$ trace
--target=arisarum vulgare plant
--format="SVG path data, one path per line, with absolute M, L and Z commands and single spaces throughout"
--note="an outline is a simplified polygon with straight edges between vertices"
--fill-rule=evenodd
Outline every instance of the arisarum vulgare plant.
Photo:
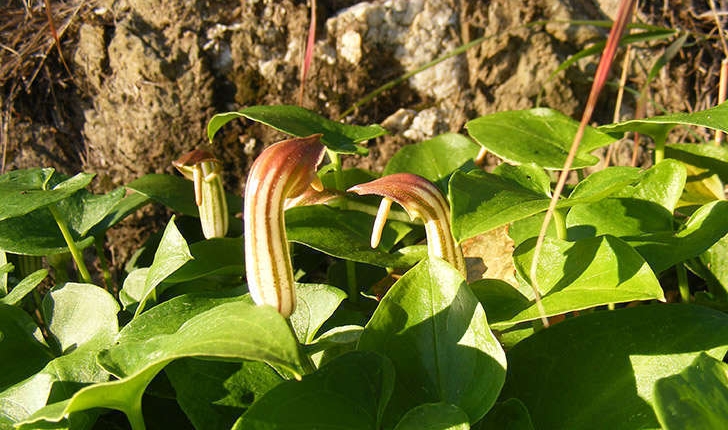
M 185 178 L 194 181 L 195 201 L 198 207 L 203 233 L 206 238 L 223 237 L 227 234 L 229 222 L 227 202 L 221 176 L 218 174 L 221 170 L 221 163 L 208 151 L 197 149 L 184 155 L 172 163 Z
M 392 203 L 396 202 L 402 206 L 412 219 L 420 218 L 424 222 L 429 255 L 441 258 L 448 262 L 465 276 L 466 270 L 462 251 L 454 239 L 450 227 L 450 213 L 448 204 L 445 198 L 436 186 L 426 179 L 412 173 L 397 173 L 351 187 L 348 191 L 361 195 L 375 194 L 384 197 L 381 203 L 375 220 L 371 242 L 371 247 L 377 247 L 381 238 L 381 233 Z
M 302 138 L 295 138 L 279 142 L 265 149 L 252 165 L 246 184 L 244 203 L 245 264 L 249 292 L 257 305 L 270 305 L 278 309 L 279 313 L 285 317 L 290 316 L 295 308 L 295 285 L 287 238 L 285 230 L 284 211 L 287 199 L 291 199 L 301 195 L 311 188 L 323 189 L 315 171 L 325 155 L 325 148 L 320 142 L 320 133 Z

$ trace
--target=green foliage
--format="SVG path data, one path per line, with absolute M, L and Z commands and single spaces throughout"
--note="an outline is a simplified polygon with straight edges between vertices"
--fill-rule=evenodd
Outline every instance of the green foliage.
M 578 128 L 578 122 L 559 112 L 545 108 L 536 108 L 531 110 L 499 112 L 469 121 L 466 125 L 468 132 L 473 139 L 489 151 L 506 161 L 513 163 L 534 163 L 546 169 L 562 169 L 574 136 Z M 578 153 L 573 163 L 575 169 L 591 166 L 597 163 L 598 159 L 589 152 L 612 143 L 616 140 L 590 127 L 585 133 Z
M 267 125 L 275 129 L 296 137 L 306 137 L 318 133 L 322 134 L 321 142 L 334 152 L 345 154 L 359 154 L 366 155 L 369 150 L 356 144 L 358 144 L 385 134 L 386 130 L 378 125 L 361 126 L 349 125 L 327 119 L 311 111 L 296 106 L 285 105 L 281 106 L 254 106 L 243 109 L 237 112 L 230 112 L 216 115 L 210 120 L 207 130 L 208 137 L 211 142 L 218 130 L 230 121 L 237 118 L 247 118 Z
M 508 373 L 502 397 L 520 399 L 528 409 L 535 428 L 550 429 L 610 428 L 615 429 L 653 428 L 659 427 L 653 408 L 655 383 L 663 378 L 680 373 L 703 352 L 721 359 L 728 349 L 728 316 L 706 308 L 683 304 L 677 305 L 654 304 L 605 312 L 597 312 L 567 320 L 546 330 L 542 330 L 517 344 L 508 354 Z
M 678 374 L 666 377 L 657 381 L 655 385 L 654 399 L 656 412 L 661 425 L 667 429 L 684 429 L 721 428 L 728 420 L 728 365 L 702 352 L 693 363 Z
M 173 412 L 197 429 L 436 429 L 721 428 L 728 425 L 728 381 L 724 359 L 728 346 L 728 208 L 723 192 L 728 156 L 723 146 L 672 143 L 652 168 L 610 167 L 591 173 L 570 186 L 559 200 L 538 261 L 533 262 L 536 237 L 553 192 L 551 169 L 560 169 L 579 124 L 551 109 L 502 112 L 474 119 L 466 124 L 470 137 L 451 133 L 405 147 L 390 159 L 383 174 L 410 172 L 434 182 L 448 199 L 451 213 L 438 213 L 441 232 L 462 242 L 506 225 L 514 242 L 515 281 L 482 279 L 468 283 L 457 269 L 427 252 L 425 226 L 394 210 L 375 249 L 369 243 L 379 199 L 344 194 L 346 188 L 378 178 L 379 174 L 359 169 L 342 170 L 338 154 L 364 154 L 363 143 L 384 133 L 379 125 L 358 126 L 339 123 L 294 106 L 256 106 L 214 117 L 207 128 L 210 139 L 229 120 L 245 117 L 298 137 L 320 132 L 332 162 L 318 172 L 330 202 L 287 208 L 284 228 L 291 245 L 297 308 L 287 320 L 269 306 L 256 306 L 247 292 L 245 258 L 239 221 L 226 237 L 200 241 L 193 183 L 172 175 L 147 175 L 102 195 L 87 190 L 92 175 L 66 177 L 46 168 L 15 171 L 0 176 L 0 358 L 0 428 L 93 428 L 109 410 L 121 411 L 134 430 L 156 426 Z M 151 201 L 164 205 L 176 214 L 128 265 L 129 274 L 115 286 L 102 252 L 96 252 L 101 273 L 88 274 L 89 244 L 102 251 L 107 231 Z M 700 112 L 667 115 L 588 129 L 574 165 L 579 169 L 596 164 L 593 153 L 630 129 L 659 139 L 672 127 L 690 125 L 726 130 L 728 104 Z M 481 147 L 506 161 L 487 174 L 473 162 Z M 45 256 L 49 268 L 27 266 L 26 256 Z M 227 194 L 231 215 L 241 208 L 240 197 Z M 545 329 L 540 321 L 541 309 L 557 323 Z M 684 303 L 664 304 L 679 287 Z M 640 37 L 665 37 L 656 29 L 647 29 Z M 79 274 L 68 269 L 71 257 Z

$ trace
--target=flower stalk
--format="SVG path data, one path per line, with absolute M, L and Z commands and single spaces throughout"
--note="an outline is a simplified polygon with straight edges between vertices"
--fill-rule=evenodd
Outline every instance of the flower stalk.
M 173 163 L 174 167 L 186 178 L 194 182 L 195 202 L 198 207 L 204 238 L 224 237 L 227 233 L 229 224 L 227 203 L 225 193 L 220 174 L 222 164 L 208 152 L 198 149 L 185 154 Z
M 279 142 L 265 149 L 252 165 L 245 187 L 244 208 L 245 258 L 247 282 L 250 294 L 256 304 L 273 306 L 285 317 L 289 317 L 295 309 L 295 284 L 285 227 L 284 210 L 292 200 L 313 188 L 319 192 L 323 187 L 315 171 L 325 155 L 325 148 L 320 142 L 320 133 L 308 137 L 291 139 Z
M 450 217 L 449 206 L 445 198 L 437 187 L 429 181 L 419 176 L 408 173 L 398 173 L 383 177 L 379 179 L 352 187 L 348 191 L 361 195 L 375 194 L 384 197 L 376 217 L 371 240 L 371 246 L 376 247 L 380 242 L 382 230 L 392 202 L 396 202 L 403 207 L 411 219 L 419 218 L 423 220 L 427 237 L 428 255 L 441 258 L 453 265 L 461 274 L 466 275 L 466 269 L 462 250 L 453 238 L 450 227 Z

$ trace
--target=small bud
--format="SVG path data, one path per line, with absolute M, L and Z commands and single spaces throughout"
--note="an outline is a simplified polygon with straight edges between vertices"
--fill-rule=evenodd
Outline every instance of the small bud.
M 219 161 L 206 151 L 198 149 L 185 154 L 173 163 L 174 167 L 186 178 L 193 181 L 195 193 L 195 202 L 198 207 L 203 233 L 206 238 L 224 237 L 228 230 L 229 218 L 227 203 L 221 177 L 219 173 L 221 169 Z

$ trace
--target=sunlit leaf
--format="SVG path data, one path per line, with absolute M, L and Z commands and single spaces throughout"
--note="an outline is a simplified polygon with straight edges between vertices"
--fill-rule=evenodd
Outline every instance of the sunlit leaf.
M 290 316 L 290 322 L 299 340 L 303 344 L 312 343 L 318 330 L 323 324 L 333 313 L 339 305 L 346 297 L 346 293 L 341 289 L 327 285 L 321 284 L 300 284 L 296 285 L 297 297 L 296 295 L 297 303 L 294 313 Z
M 577 121 L 557 111 L 546 108 L 537 108 L 528 110 L 496 112 L 467 122 L 466 127 L 471 137 L 482 146 L 499 157 L 511 163 L 534 163 L 544 168 L 557 170 L 562 168 L 579 125 Z M 592 150 L 611 144 L 615 139 L 591 127 L 587 127 L 572 167 L 576 169 L 592 166 L 598 162 L 598 158 L 589 154 Z
M 472 422 L 479 420 L 495 402 L 503 382 L 506 363 L 502 348 L 488 327 L 485 312 L 458 271 L 442 260 L 431 258 L 424 260 L 399 279 L 383 298 L 361 336 L 357 349 L 380 352 L 390 358 L 394 364 L 397 377 L 393 396 L 388 409 L 388 420 L 396 423 L 407 411 L 421 404 L 445 402 L 455 405 L 466 412 Z
M 85 188 L 93 178 L 94 174 L 81 173 L 73 177 L 66 179 L 60 175 L 54 174 L 54 169 L 31 169 L 12 171 L 0 176 L 0 199 L 3 203 L 0 207 L 0 221 L 27 214 L 37 209 L 50 205 L 70 196 L 79 190 Z M 58 184 L 56 180 L 62 180 Z
M 147 274 L 145 284 L 145 288 L 135 312 L 135 316 L 139 314 L 143 311 L 146 302 L 149 298 L 156 299 L 156 294 L 155 290 L 160 283 L 181 267 L 188 261 L 193 258 L 190 252 L 185 239 L 177 229 L 175 225 L 173 217 L 166 227 L 158 248 L 155 254 L 154 260 Z
M 456 171 L 451 178 L 449 199 L 451 207 L 452 229 L 456 240 L 461 241 L 488 231 L 505 224 L 524 219 L 544 211 L 548 208 L 550 197 L 544 194 L 542 179 L 534 178 L 535 182 L 524 187 L 524 180 L 528 180 L 522 169 L 516 178 L 512 172 L 505 176 L 480 172 L 465 174 Z M 573 197 L 559 201 L 556 208 L 566 208 L 579 204 L 599 201 L 633 183 L 640 177 L 637 170 L 621 168 L 608 168 L 590 175 L 575 188 Z
M 338 153 L 367 154 L 368 150 L 358 144 L 386 134 L 386 130 L 378 125 L 360 126 L 346 124 L 330 120 L 301 107 L 290 105 L 278 105 L 276 106 L 252 106 L 236 112 L 230 112 L 215 115 L 208 124 L 207 131 L 208 138 L 212 141 L 215 134 L 222 126 L 234 119 L 244 117 L 265 124 L 285 133 L 298 137 L 305 137 L 315 134 L 322 133 L 321 142 L 330 149 Z
M 664 139 L 668 132 L 677 125 L 687 125 L 711 128 L 715 130 L 721 130 L 728 133 L 728 102 L 725 102 L 720 105 L 701 111 L 686 113 L 682 112 L 647 118 L 630 120 L 614 124 L 605 125 L 598 128 L 600 131 L 620 137 L 626 132 L 631 131 L 649 135 L 657 140 Z
M 536 273 L 542 298 L 541 302 L 547 316 L 556 315 L 612 303 L 620 303 L 641 300 L 664 300 L 664 294 L 659 282 L 646 262 L 634 249 L 620 239 L 608 235 L 571 242 L 550 238 L 545 239 Z M 494 300 L 504 307 L 493 310 L 496 315 L 489 315 L 493 328 L 504 328 L 520 322 L 538 319 L 540 314 L 531 294 L 526 302 L 504 286 L 497 290 L 483 291 L 488 288 L 478 286 L 478 280 L 473 287 L 482 301 Z M 528 282 L 535 239 L 530 239 L 514 250 L 514 263 L 520 277 Z M 486 304 L 486 310 L 494 306 Z M 529 288 L 522 291 L 530 293 Z M 496 317 L 508 319 L 495 320 Z
M 104 368 L 122 379 L 101 383 L 82 388 L 66 401 L 52 404 L 38 411 L 22 422 L 35 425 L 39 421 L 56 422 L 74 412 L 100 407 L 119 410 L 125 413 L 133 426 L 139 426 L 143 421 L 141 409 L 141 399 L 146 387 L 156 374 L 173 360 L 186 357 L 212 358 L 230 360 L 252 360 L 269 362 L 295 373 L 301 372 L 296 342 L 286 322 L 273 308 L 256 306 L 240 300 L 230 301 L 189 297 L 179 297 L 159 305 L 135 319 L 122 330 L 116 344 L 101 353 L 99 360 Z M 165 319 L 159 319 L 159 315 L 170 315 Z
M 42 313 L 50 332 L 64 354 L 55 358 L 36 374 L 0 394 L 0 424 L 4 419 L 14 423 L 23 420 L 47 404 L 67 399 L 86 384 L 108 380 L 109 374 L 98 365 L 96 355 L 104 348 L 110 346 L 118 330 L 117 314 L 119 307 L 114 298 L 107 292 L 95 285 L 69 283 L 48 293 L 43 300 Z M 78 414 L 70 420 L 71 427 L 89 425 L 94 421 L 94 415 Z

